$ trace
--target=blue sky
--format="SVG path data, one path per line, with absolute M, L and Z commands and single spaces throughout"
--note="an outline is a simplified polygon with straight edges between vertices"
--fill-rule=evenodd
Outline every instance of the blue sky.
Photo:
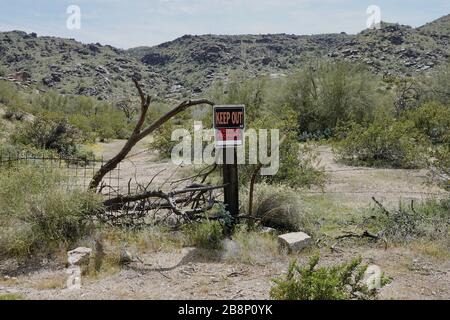
M 0 0 L 0 31 L 21 30 L 46 35 L 74 38 L 85 43 L 98 42 L 122 48 L 126 48 L 143 45 L 154 45 L 174 39 L 185 34 L 248 34 L 273 33 L 310 34 L 340 32 L 356 33 L 365 28 L 367 17 L 366 10 L 369 5 L 376 5 L 380 7 L 383 21 L 397 22 L 414 26 L 418 26 L 450 13 L 450 0 L 372 0 L 368 1 L 362 0 Z M 81 30 L 68 30 L 65 22 L 69 16 L 66 12 L 68 5 L 78 5 L 81 10 Z

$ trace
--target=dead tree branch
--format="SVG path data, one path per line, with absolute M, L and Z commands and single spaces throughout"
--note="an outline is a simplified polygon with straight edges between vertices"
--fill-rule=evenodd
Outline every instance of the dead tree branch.
M 374 197 L 372 197 L 372 199 L 376 204 L 382 211 L 385 215 L 389 216 L 392 215 L 391 212 L 390 212 Z
M 120 162 L 124 159 L 135 145 L 145 137 L 152 133 L 166 122 L 178 114 L 193 106 L 204 104 L 212 106 L 215 105 L 210 101 L 205 99 L 184 101 L 151 124 L 147 127 L 143 128 L 148 110 L 151 102 L 151 97 L 145 94 L 137 79 L 132 79 L 135 85 L 141 100 L 141 104 L 140 115 L 135 127 L 131 135 L 123 147 L 118 154 L 104 164 L 94 175 L 89 185 L 90 190 L 97 190 L 103 178 L 110 172 L 115 169 Z

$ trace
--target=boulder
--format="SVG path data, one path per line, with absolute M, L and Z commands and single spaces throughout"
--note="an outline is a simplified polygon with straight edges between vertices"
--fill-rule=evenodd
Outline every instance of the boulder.
M 310 245 L 312 239 L 309 235 L 303 232 L 296 232 L 292 233 L 289 233 L 278 236 L 278 239 L 281 246 L 286 247 L 292 252 L 296 252 L 300 251 L 306 247 Z
M 81 266 L 79 265 L 87 264 L 91 255 L 92 251 L 92 249 L 84 247 L 80 247 L 68 252 L 68 262 L 70 266 L 76 265 Z

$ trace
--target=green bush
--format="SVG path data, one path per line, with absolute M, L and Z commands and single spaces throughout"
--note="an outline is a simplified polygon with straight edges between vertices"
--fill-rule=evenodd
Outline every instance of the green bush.
M 323 171 L 316 167 L 316 155 L 312 149 L 305 146 L 300 146 L 298 142 L 298 122 L 299 115 L 291 105 L 281 102 L 278 90 L 281 84 L 266 78 L 246 79 L 242 76 L 236 75 L 226 84 L 218 85 L 212 89 L 211 98 L 218 104 L 239 104 L 244 103 L 246 107 L 246 128 L 257 130 L 266 129 L 270 138 L 270 129 L 279 129 L 279 139 L 285 138 L 280 147 L 279 169 L 276 175 L 257 177 L 262 181 L 269 183 L 281 183 L 293 187 L 309 187 L 315 185 L 323 185 L 325 178 Z M 239 165 L 240 183 L 247 185 L 258 165 Z M 207 119 L 213 118 L 208 113 Z M 246 148 L 246 154 L 250 151 Z
M 224 236 L 223 227 L 218 221 L 206 220 L 199 223 L 194 223 L 186 225 L 183 230 L 186 237 L 187 245 L 196 247 L 204 249 L 217 250 L 222 248 L 222 240 Z
M 430 77 L 429 75 L 422 77 L 422 83 L 421 90 L 423 93 L 422 101 L 437 101 L 443 104 L 448 104 L 450 96 L 450 88 L 448 84 L 450 83 L 450 62 L 442 64 L 432 72 Z
M 90 233 L 92 227 L 90 217 L 92 213 L 100 207 L 100 200 L 94 193 L 78 191 L 67 191 L 62 187 L 64 179 L 59 173 L 47 167 L 44 171 L 42 167 L 26 166 L 21 166 L 8 169 L 1 169 L 0 174 L 0 225 L 0 255 L 25 257 L 35 253 L 50 253 L 62 246 L 68 247 L 73 245 L 81 238 Z
M 54 150 L 59 154 L 65 156 L 73 156 L 77 154 L 77 145 L 80 141 L 80 135 L 79 131 L 65 121 L 64 120 L 56 122 L 46 118 L 36 118 L 31 124 L 27 124 L 18 128 L 12 138 L 15 143 L 40 149 L 50 150 Z
M 176 141 L 171 140 L 172 133 L 175 128 L 171 120 L 160 127 L 153 135 L 153 140 L 149 146 L 150 148 L 158 151 L 161 158 L 166 159 L 171 157 L 171 153 L 174 146 L 180 142 Z
M 11 83 L 6 81 L 0 81 L 0 104 L 4 104 L 6 106 L 10 108 L 14 108 L 15 109 L 24 105 L 25 102 L 23 101 L 22 96 L 17 90 L 15 86 Z
M 367 299 L 374 299 L 377 295 L 377 291 L 368 289 L 366 285 L 362 282 L 367 266 L 361 264 L 361 258 L 354 259 L 350 262 L 335 266 L 327 267 L 317 267 L 319 260 L 319 256 L 314 256 L 310 260 L 307 266 L 302 267 L 298 266 L 296 261 L 292 262 L 285 278 L 275 279 L 275 286 L 271 288 L 270 295 L 272 299 L 281 300 L 343 300 L 356 299 L 360 300 Z
M 450 107 L 437 103 L 427 103 L 418 108 L 405 113 L 404 118 L 413 122 L 415 127 L 421 132 L 428 137 L 433 144 L 440 144 L 450 140 Z
M 27 93 L 20 91 L 8 82 L 0 81 L 0 104 L 4 104 L 7 108 L 9 118 L 16 118 L 22 116 L 27 112 L 41 119 L 47 119 L 58 123 L 67 119 L 68 123 L 79 131 L 84 141 L 94 141 L 97 137 L 103 140 L 108 140 L 114 138 L 127 138 L 130 134 L 133 123 L 130 123 L 123 112 L 109 103 L 101 102 L 91 97 L 77 96 L 65 96 L 53 91 L 42 93 Z
M 336 60 L 338 61 L 319 61 L 304 68 L 288 78 L 284 87 L 281 91 L 281 102 L 291 107 L 299 115 L 298 127 L 299 133 L 310 134 L 315 137 L 324 138 L 330 136 L 339 122 L 353 121 L 359 124 L 367 123 L 373 120 L 376 110 L 382 107 L 385 100 L 389 98 L 388 94 L 379 92 L 381 81 L 374 76 L 362 65 Z
M 24 297 L 20 295 L 16 294 L 0 294 L 0 301 L 24 300 Z
M 7 75 L 8 71 L 5 67 L 1 66 L 0 67 L 0 77 L 5 77 Z
M 428 141 L 414 126 L 411 121 L 395 121 L 388 118 L 383 121 L 378 121 L 371 124 L 366 128 L 357 124 L 353 124 L 343 140 L 337 143 L 335 150 L 340 159 L 348 163 L 356 165 L 377 166 L 400 168 L 415 168 L 422 167 L 425 162 L 424 158 Z

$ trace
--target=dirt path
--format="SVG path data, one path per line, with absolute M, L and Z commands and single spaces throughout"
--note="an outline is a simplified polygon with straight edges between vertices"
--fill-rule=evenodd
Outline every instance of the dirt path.
M 399 202 L 407 202 L 448 196 L 448 192 L 434 185 L 429 184 L 426 170 L 386 169 L 347 166 L 336 162 L 331 147 L 325 146 L 319 146 L 318 150 L 320 158 L 320 165 L 323 166 L 328 176 L 328 180 L 324 190 L 325 195 L 350 207 L 366 207 L 372 202 L 371 198 L 374 196 L 383 203 L 395 206 L 398 206 Z M 323 191 L 317 191 L 316 194 L 321 194 Z
M 82 291 L 71 291 L 59 288 L 52 289 L 46 288 L 53 278 L 64 278 L 65 273 L 63 269 L 51 271 L 43 270 L 24 276 L 20 276 L 7 284 L 0 280 L 0 294 L 17 294 L 30 299 L 269 299 L 269 291 L 272 284 L 271 279 L 282 274 L 288 266 L 288 258 L 262 265 L 231 264 L 213 260 L 206 260 L 196 254 L 196 249 L 186 248 L 179 251 L 153 253 L 142 257 L 146 264 L 135 263 L 122 269 L 119 273 L 100 279 L 85 279 Z M 365 263 L 378 264 L 386 274 L 393 278 L 392 282 L 382 289 L 380 296 L 383 299 L 450 299 L 450 261 L 437 262 L 403 249 L 360 248 L 346 249 L 340 253 L 321 252 L 323 264 L 335 263 L 348 260 L 362 254 Z M 306 262 L 307 256 L 299 256 L 301 262 Z
M 185 166 L 178 166 L 174 164 L 169 160 L 160 160 L 157 152 L 148 148 L 151 141 L 151 137 L 147 137 L 140 141 L 132 150 L 124 161 L 118 166 L 119 173 L 114 172 L 114 176 L 120 175 L 120 188 L 122 192 L 126 192 L 128 187 L 128 182 L 130 181 L 132 190 L 137 184 L 146 185 L 153 179 L 153 190 L 168 188 L 167 182 L 186 176 L 190 172 L 190 168 Z M 104 161 L 108 160 L 118 153 L 125 143 L 125 140 L 114 140 L 107 143 L 99 143 L 92 147 L 93 150 L 97 157 L 103 157 Z

